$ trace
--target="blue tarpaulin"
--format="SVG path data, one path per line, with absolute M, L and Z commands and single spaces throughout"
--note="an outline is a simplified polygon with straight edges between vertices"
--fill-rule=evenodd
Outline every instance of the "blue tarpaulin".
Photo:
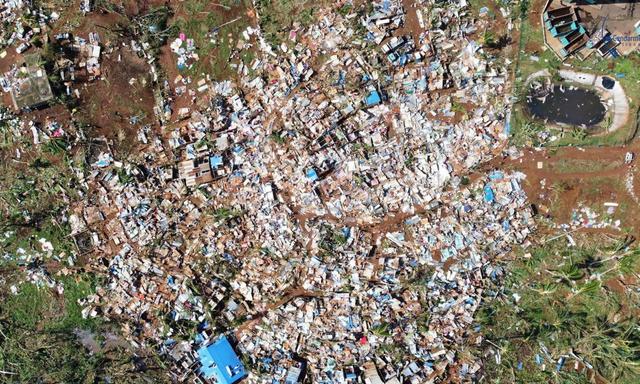
M 212 169 L 216 169 L 223 164 L 223 160 L 222 156 L 216 155 L 210 157 L 210 165 Z
M 489 178 L 492 180 L 500 180 L 504 178 L 504 173 L 500 171 L 492 171 L 494 172 L 490 173 Z
M 306 176 L 312 181 L 316 181 L 318 178 L 318 176 L 315 170 L 313 169 L 308 169 L 306 173 Z
M 374 90 L 370 92 L 365 101 L 368 106 L 373 106 L 378 104 L 381 102 L 381 98 L 378 92 Z
M 484 198 L 486 202 L 493 202 L 495 198 L 494 193 L 490 186 L 487 183 L 484 188 Z

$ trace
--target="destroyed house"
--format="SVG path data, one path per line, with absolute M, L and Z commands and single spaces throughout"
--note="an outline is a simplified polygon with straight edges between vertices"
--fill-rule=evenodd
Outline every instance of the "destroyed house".
M 220 384 L 233 384 L 241 380 L 247 375 L 244 367 L 238 356 L 229 342 L 226 336 L 222 336 L 215 342 L 205 347 L 200 348 L 197 352 L 198 358 L 201 365 L 199 371 L 205 379 Z
M 291 366 L 289 368 L 286 373 L 285 382 L 284 384 L 295 384 L 300 383 L 303 377 L 304 372 L 306 363 L 302 361 L 293 361 Z
M 365 382 L 371 384 L 384 384 L 378 373 L 376 366 L 371 362 L 369 362 L 364 364 L 364 374 Z
M 366 96 L 365 101 L 366 105 L 369 107 L 377 105 L 381 103 L 382 99 L 380 95 L 377 90 L 373 90 Z
M 603 43 L 597 48 L 598 53 L 602 56 L 604 57 L 610 54 L 614 57 L 617 57 L 617 52 L 615 48 L 621 43 L 615 39 L 608 37 L 607 37 Z
M 15 109 L 20 110 L 27 108 L 35 108 L 43 106 L 54 97 L 46 72 L 40 65 L 40 55 L 34 54 L 25 57 L 25 64 L 19 68 L 12 85 L 11 90 L 12 101 Z

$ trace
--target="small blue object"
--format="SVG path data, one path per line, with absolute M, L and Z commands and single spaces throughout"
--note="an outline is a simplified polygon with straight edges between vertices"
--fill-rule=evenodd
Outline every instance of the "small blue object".
M 618 78 L 624 78 L 625 76 L 625 74 L 621 73 L 617 73 L 614 75 Z
M 564 365 L 565 359 L 566 358 L 562 357 L 557 361 L 556 367 L 556 371 L 559 372 L 562 368 Z
M 313 169 L 308 169 L 306 173 L 306 176 L 312 181 L 316 181 L 318 178 L 318 176 L 315 170 Z
M 537 365 L 542 365 L 542 359 L 540 355 L 538 354 L 536 354 L 535 357 L 535 361 Z
M 488 7 L 482 7 L 481 9 L 480 7 L 479 13 L 480 15 L 487 14 L 489 11 Z
M 237 382 L 246 376 L 245 368 L 226 337 L 224 335 L 215 342 L 208 346 L 200 348 L 197 352 L 201 364 L 200 371 L 206 379 L 210 379 L 215 378 L 215 382 L 221 384 L 232 384 Z
M 494 202 L 495 198 L 494 193 L 488 183 L 484 188 L 484 197 L 485 201 L 490 203 Z
M 523 362 L 521 361 L 519 361 L 517 365 L 517 368 L 520 372 L 523 368 Z
M 206 321 L 202 321 L 198 326 L 198 331 L 201 332 L 204 330 L 208 329 L 210 326 L 208 322 Z
M 489 176 L 490 179 L 493 180 L 499 180 L 504 178 L 504 176 L 503 172 L 499 171 L 493 171 Z
M 216 169 L 223 164 L 223 160 L 222 156 L 218 155 L 214 155 L 209 158 L 211 168 L 214 169 Z
M 381 103 L 381 98 L 378 92 L 374 90 L 370 92 L 365 101 L 368 106 L 373 106 L 378 104 Z

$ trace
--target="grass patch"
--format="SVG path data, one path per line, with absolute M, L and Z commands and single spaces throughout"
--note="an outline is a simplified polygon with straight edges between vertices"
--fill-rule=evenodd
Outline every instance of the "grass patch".
M 59 295 L 46 287 L 38 287 L 30 283 L 19 284 L 18 295 L 9 294 L 9 287 L 4 283 L 0 286 L 4 303 L 0 308 L 0 370 L 11 373 L 1 375 L 1 382 L 30 383 L 85 383 L 110 382 L 167 382 L 167 378 L 153 356 L 142 353 L 140 357 L 134 357 L 132 352 L 121 347 L 90 353 L 81 343 L 73 331 L 79 329 L 91 331 L 98 343 L 104 332 L 116 333 L 112 326 L 97 319 L 82 319 L 81 308 L 77 301 L 95 291 L 94 276 L 85 274 L 74 277 L 61 277 L 57 279 L 64 285 L 64 295 Z M 143 370 L 136 369 L 135 359 L 144 363 L 147 369 Z
M 69 168 L 71 161 L 66 154 L 50 153 L 43 148 L 43 152 L 23 163 L 13 162 L 7 162 L 0 166 L 0 209 L 2 213 L 0 220 L 0 232 L 10 232 L 15 235 L 1 238 L 0 244 L 4 250 L 12 252 L 21 247 L 26 250 L 33 249 L 41 250 L 37 240 L 44 237 L 54 245 L 54 252 L 58 253 L 64 251 L 68 253 L 73 250 L 71 238 L 66 237 L 70 230 L 59 218 L 60 213 L 67 207 L 64 196 L 71 200 L 77 198 L 77 183 L 74 175 Z
M 183 74 L 194 76 L 199 76 L 203 74 L 208 74 L 217 79 L 227 78 L 234 75 L 234 70 L 230 66 L 235 47 L 242 35 L 242 31 L 249 25 L 249 20 L 246 14 L 246 10 L 251 4 L 247 1 L 229 1 L 221 6 L 201 0 L 188 0 L 182 5 L 185 15 L 177 16 L 173 24 L 175 33 L 184 32 L 186 37 L 194 40 L 199 58 L 192 67 L 184 70 Z M 253 60 L 253 54 L 246 50 L 238 57 L 248 64 Z M 232 21 L 237 17 L 241 18 L 229 24 L 224 25 Z
M 30 283 L 20 284 L 18 295 L 10 295 L 6 300 L 3 306 L 3 315 L 9 316 L 9 322 L 18 328 L 37 328 L 52 332 L 70 332 L 76 328 L 89 329 L 95 328 L 99 323 L 94 319 L 83 319 L 81 313 L 82 309 L 78 303 L 78 299 L 84 298 L 94 292 L 95 285 L 91 276 L 70 277 L 66 276 L 57 279 L 64 287 L 64 292 L 62 296 L 57 295 L 47 287 L 39 287 Z
M 573 159 L 560 159 L 552 164 L 551 167 L 554 172 L 563 173 L 592 172 L 600 172 L 617 168 L 623 164 L 622 160 L 610 161 L 604 162 L 591 160 Z
M 640 304 L 637 292 L 630 288 L 623 293 L 609 288 L 610 281 L 622 275 L 636 274 L 640 266 L 640 250 L 626 250 L 623 242 L 605 242 L 592 238 L 575 248 L 567 248 L 565 238 L 559 238 L 539 246 L 526 256 L 521 252 L 509 267 L 509 273 L 502 293 L 484 302 L 477 314 L 477 322 L 493 352 L 499 351 L 500 358 L 491 357 L 485 360 L 486 377 L 491 378 L 490 382 L 539 382 L 588 383 L 587 374 L 573 370 L 575 361 L 592 366 L 595 372 L 611 382 L 633 384 L 640 373 L 640 329 L 633 308 Z M 565 363 L 558 364 L 562 357 Z
M 313 23 L 318 10 L 329 2 L 322 0 L 317 1 L 301 0 L 281 0 L 277 1 L 265 0 L 255 0 L 256 9 L 259 15 L 261 28 L 266 40 L 274 47 L 278 46 L 287 38 L 286 33 L 290 30 L 294 23 L 298 22 L 301 26 L 306 27 Z M 348 13 L 351 8 L 343 8 L 342 13 Z

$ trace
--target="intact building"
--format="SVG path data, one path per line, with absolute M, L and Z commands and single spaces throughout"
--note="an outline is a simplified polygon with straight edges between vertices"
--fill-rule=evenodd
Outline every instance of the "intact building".
M 238 356 L 226 337 L 222 336 L 215 342 L 205 347 L 200 348 L 197 352 L 201 366 L 199 370 L 203 377 L 213 383 L 220 384 L 232 384 L 236 383 L 242 379 L 247 375 L 244 367 Z

